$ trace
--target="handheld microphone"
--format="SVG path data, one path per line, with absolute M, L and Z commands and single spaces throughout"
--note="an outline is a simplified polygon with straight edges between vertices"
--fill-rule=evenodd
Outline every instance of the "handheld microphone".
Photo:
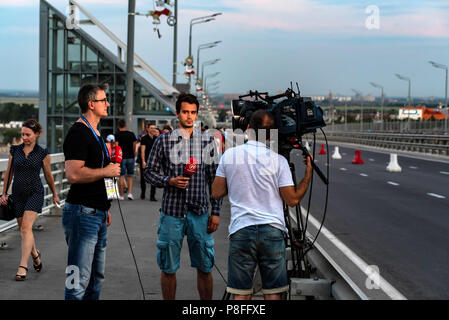
M 191 157 L 185 167 L 184 172 L 184 177 L 191 177 L 196 172 L 198 165 L 198 160 L 197 160 L 193 157 Z
M 123 156 L 122 148 L 119 146 L 113 146 L 111 150 L 111 161 L 112 163 L 116 163 L 121 164 Z

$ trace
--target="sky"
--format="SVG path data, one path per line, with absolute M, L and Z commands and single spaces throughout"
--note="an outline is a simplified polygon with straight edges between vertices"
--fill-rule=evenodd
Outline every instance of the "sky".
M 220 81 L 217 93 L 245 93 L 251 90 L 274 92 L 287 89 L 291 81 L 298 82 L 303 95 L 324 95 L 330 93 L 346 96 L 354 95 L 352 88 L 366 95 L 380 96 L 380 90 L 371 86 L 370 81 L 383 86 L 387 96 L 407 96 L 408 83 L 395 77 L 396 73 L 410 78 L 413 97 L 444 97 L 445 71 L 431 66 L 429 60 L 449 66 L 449 0 L 392 0 L 388 1 L 320 0 L 179 0 L 178 5 L 178 82 L 186 82 L 182 63 L 188 55 L 189 26 L 191 19 L 220 12 L 215 21 L 192 25 L 192 49 L 195 60 L 198 45 L 221 40 L 217 47 L 201 51 L 200 62 L 221 58 L 220 62 L 206 67 L 205 74 L 221 72 L 213 81 Z M 39 54 L 39 0 L 0 0 L 0 89 L 38 90 Z M 154 31 L 151 17 L 136 16 L 135 51 L 171 84 L 172 78 L 173 48 L 173 28 L 167 25 L 165 16 L 161 18 L 160 32 L 163 37 L 159 39 Z M 127 18 L 128 0 L 77 0 L 125 43 L 127 36 Z M 96 27 L 81 26 L 115 54 L 117 47 Z M 154 8 L 154 0 L 136 0 L 136 11 L 145 13 Z M 68 11 L 68 0 L 48 0 L 65 15 Z M 144 77 L 156 84 L 148 74 L 142 73 Z

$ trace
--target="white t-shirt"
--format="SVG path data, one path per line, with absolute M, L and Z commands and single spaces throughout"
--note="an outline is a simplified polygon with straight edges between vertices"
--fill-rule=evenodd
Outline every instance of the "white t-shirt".
M 285 224 L 282 199 L 278 188 L 288 186 L 294 186 L 290 169 L 287 160 L 282 156 L 272 151 L 261 142 L 250 140 L 245 144 L 226 150 L 221 159 L 215 175 L 226 178 L 227 182 L 228 195 L 231 206 L 231 218 L 229 228 L 230 235 L 241 229 L 250 225 L 269 224 L 287 233 Z

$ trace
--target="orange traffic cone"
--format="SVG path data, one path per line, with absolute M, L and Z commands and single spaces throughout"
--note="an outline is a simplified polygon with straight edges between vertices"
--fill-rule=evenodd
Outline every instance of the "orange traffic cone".
M 360 150 L 356 150 L 355 152 L 355 156 L 353 160 L 352 159 L 352 164 L 364 164 L 364 162 L 362 158 L 361 159 L 361 154 Z
M 321 148 L 319 152 L 319 155 L 325 155 L 326 153 L 325 148 L 324 150 L 324 146 L 325 145 L 321 144 Z

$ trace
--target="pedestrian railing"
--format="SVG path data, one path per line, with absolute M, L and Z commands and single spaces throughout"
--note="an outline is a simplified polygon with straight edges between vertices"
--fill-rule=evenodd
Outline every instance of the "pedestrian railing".
M 57 154 L 51 154 L 51 169 L 55 182 L 55 186 L 58 196 L 63 204 L 70 188 L 70 185 L 65 176 L 65 168 L 64 164 L 65 160 L 62 152 Z M 40 176 L 44 186 L 44 206 L 40 215 L 55 214 L 59 209 L 53 203 L 53 195 L 44 177 L 43 170 Z M 1 177 L 0 192 L 3 192 L 3 182 L 8 163 L 8 159 L 0 159 L 0 169 Z M 14 227 L 17 225 L 15 218 L 14 220 L 8 222 L 6 221 L 0 220 L 0 233 Z M 8 194 L 10 194 L 12 189 L 12 184 L 11 182 Z

